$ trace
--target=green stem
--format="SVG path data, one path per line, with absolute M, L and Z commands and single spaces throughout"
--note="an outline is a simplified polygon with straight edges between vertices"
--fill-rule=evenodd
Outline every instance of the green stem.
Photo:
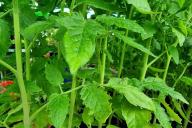
M 186 116 L 188 120 L 184 120 L 183 127 L 183 128 L 187 128 L 190 118 L 192 111 L 191 104 L 192 102 L 190 100 L 190 104 L 187 110 Z
M 121 76 L 123 67 L 125 55 L 126 47 L 126 43 L 124 42 L 121 55 L 120 64 L 118 74 L 119 79 Z M 126 37 L 128 34 L 128 29 L 126 32 Z
M 71 15 L 72 13 L 74 8 L 75 2 L 75 0 L 73 0 L 71 1 L 70 10 Z
M 15 40 L 16 54 L 16 58 L 17 74 L 17 79 L 21 95 L 22 104 L 23 108 L 23 117 L 24 127 L 26 128 L 30 128 L 30 121 L 29 114 L 30 110 L 28 102 L 27 95 L 25 87 L 23 78 L 22 61 L 22 53 L 21 49 L 20 32 L 19 15 L 19 9 L 18 0 L 13 0 L 13 12 L 14 28 Z
M 105 74 L 106 62 L 106 55 L 105 51 L 107 50 L 107 44 L 108 40 L 107 37 L 108 39 L 107 35 L 104 41 L 104 44 L 102 52 L 102 58 L 100 68 L 100 84 L 103 85 L 104 83 Z M 99 122 L 98 124 L 98 128 L 102 128 L 102 123 Z
M 142 67 L 141 73 L 140 80 L 144 80 L 146 75 L 146 73 L 148 69 L 148 62 L 149 54 L 146 54 L 145 52 L 143 59 L 143 69 Z M 152 38 L 150 38 L 148 42 L 147 40 L 147 44 L 146 48 L 150 50 L 150 49 Z
M 101 45 L 102 39 L 100 39 L 96 46 L 97 48 L 96 49 L 97 59 L 98 63 L 98 67 L 96 68 L 98 68 L 98 72 L 100 72 L 101 66 Z
M 179 77 L 178 77 L 173 85 L 173 88 L 175 88 L 175 87 L 180 79 L 181 79 L 187 69 L 189 65 L 188 63 L 184 68 L 182 72 Z
M 17 73 L 16 69 L 15 69 L 10 65 L 6 63 L 6 62 L 0 59 L 0 64 L 8 69 L 14 74 L 16 75 Z
M 100 72 L 100 84 L 103 85 L 104 84 L 105 70 L 106 59 L 106 55 L 105 51 L 107 50 L 107 41 L 108 41 L 106 36 L 105 40 L 102 52 L 103 52 L 102 55 L 102 61 L 101 59 L 102 63 L 101 61 Z
M 166 79 L 169 67 L 171 59 L 171 56 L 169 55 L 167 55 L 167 60 L 164 74 L 163 75 L 163 80 L 166 81 Z
M 30 73 L 30 50 L 26 49 L 28 48 L 28 41 L 26 40 L 24 41 L 25 49 L 25 59 L 26 63 L 25 61 L 26 71 L 26 79 L 28 82 L 31 78 Z
M 72 123 L 74 111 L 75 102 L 76 98 L 76 91 L 72 91 L 71 94 L 70 105 L 69 118 L 68 124 L 68 128 L 72 128 Z M 76 88 L 76 74 L 73 75 L 72 86 L 72 90 Z
M 0 14 L 0 19 L 7 15 L 8 14 L 13 10 L 11 9 L 10 9 L 4 13 L 1 15 Z
M 149 62 L 147 66 L 148 68 L 153 64 L 164 55 L 167 51 L 165 51 L 162 53 L 150 62 Z
M 47 103 L 42 106 L 37 110 L 30 116 L 30 121 L 32 122 L 40 112 L 46 108 L 49 103 Z M 81 89 L 81 88 L 86 86 L 87 85 L 82 85 L 80 86 L 75 88 L 68 91 L 62 93 L 62 95 L 65 95 L 77 90 Z

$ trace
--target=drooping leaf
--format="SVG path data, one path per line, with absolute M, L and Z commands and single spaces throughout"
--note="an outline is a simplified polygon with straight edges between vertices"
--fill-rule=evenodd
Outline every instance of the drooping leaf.
M 91 20 L 85 21 L 82 16 L 76 15 L 74 15 L 74 16 L 62 18 L 63 19 L 58 19 L 57 22 L 67 28 L 67 31 L 64 36 L 62 51 L 64 57 L 69 65 L 71 74 L 75 74 L 79 68 L 87 63 L 92 56 L 95 50 L 95 41 L 96 35 L 103 31 L 102 27 L 97 23 L 96 22 Z M 96 28 L 98 29 L 93 29 Z
M 172 88 L 166 85 L 166 83 L 161 79 L 159 78 L 150 77 L 146 78 L 143 82 L 142 86 L 145 88 L 156 91 L 160 91 L 162 94 L 166 95 L 170 95 L 173 99 L 177 99 L 187 104 L 189 104 L 187 100 L 182 96 L 182 94 L 174 90 L 174 88 Z
M 182 119 L 180 118 L 178 114 L 174 112 L 174 111 L 164 100 L 162 103 L 164 106 L 171 119 L 175 121 L 180 124 L 181 124 Z
M 52 94 L 49 99 L 48 105 L 49 115 L 50 118 L 53 124 L 56 128 L 62 128 L 62 126 L 65 120 L 66 116 L 68 112 L 69 101 L 68 96 L 64 95 L 54 94 Z
M 137 22 L 129 19 L 126 19 L 117 17 L 102 15 L 99 16 L 97 16 L 96 20 L 108 26 L 110 26 L 114 25 L 120 28 L 124 28 L 128 30 L 132 30 L 131 31 L 143 34 L 145 34 L 145 32 L 143 28 L 138 24 L 136 23 Z
M 162 126 L 165 128 L 172 128 L 168 115 L 166 114 L 164 108 L 162 107 L 161 106 L 159 102 L 154 102 L 155 106 L 156 109 L 154 113 L 156 118 L 157 118 L 161 125 Z
M 54 65 L 50 64 L 46 64 L 45 70 L 45 74 L 46 78 L 49 82 L 51 84 L 55 86 L 59 86 L 62 82 L 63 84 L 63 79 L 64 81 L 62 74 L 61 73 Z
M 172 28 L 172 32 L 177 36 L 179 43 L 180 47 L 182 47 L 185 40 L 185 36 L 180 32 L 176 29 L 174 28 Z
M 179 65 L 179 54 L 177 48 L 173 46 L 170 46 L 168 50 L 169 50 L 170 54 L 173 58 L 173 59 L 177 65 L 178 63 Z
M 149 50 L 142 45 L 134 41 L 133 39 L 122 35 L 117 32 L 115 32 L 115 36 L 120 39 L 122 40 L 128 45 L 141 51 L 154 57 L 156 56 Z
M 37 36 L 43 31 L 50 27 L 52 24 L 51 22 L 43 21 L 38 21 L 30 25 L 26 28 L 24 29 L 23 33 L 22 33 L 25 38 L 31 41 L 32 41 L 35 36 Z
M 90 112 L 89 110 L 89 115 L 94 115 L 95 119 L 101 123 L 105 123 L 106 119 L 108 118 L 112 111 L 111 106 L 110 102 L 109 104 L 109 100 L 110 98 L 108 94 L 107 96 L 107 92 L 106 92 L 101 88 L 100 88 L 95 85 L 91 85 L 84 87 L 81 91 L 80 96 L 81 94 L 81 99 L 83 100 L 83 104 L 88 108 L 89 108 Z
M 10 32 L 9 26 L 7 22 L 1 19 L 0 20 L 0 58 L 2 58 L 6 53 L 7 52 L 10 45 L 9 37 L 10 35 L 8 34 L 10 34 L 9 30 Z
M 124 103 L 122 107 L 122 114 L 126 122 L 127 126 L 127 127 L 132 128 L 138 128 L 145 127 L 149 122 L 151 118 L 151 114 L 150 111 L 144 110 L 146 109 L 141 109 L 137 107 L 133 106 L 129 104 Z
M 152 13 L 150 6 L 147 0 L 126 0 L 128 4 L 132 4 L 138 11 L 142 13 L 146 14 L 150 13 L 148 14 Z
M 110 2 L 108 2 L 104 0 L 77 0 L 77 2 L 76 6 L 78 6 L 82 4 L 86 4 L 94 7 L 100 9 L 108 11 L 117 11 L 118 12 L 122 10 Z
M 150 98 L 142 92 L 136 87 L 132 86 L 128 84 L 128 79 L 124 78 L 126 79 L 115 78 L 111 78 L 108 83 L 107 85 L 112 88 L 119 93 L 124 95 L 128 102 L 136 106 L 138 106 L 149 110 L 154 111 L 154 105 L 151 98 Z

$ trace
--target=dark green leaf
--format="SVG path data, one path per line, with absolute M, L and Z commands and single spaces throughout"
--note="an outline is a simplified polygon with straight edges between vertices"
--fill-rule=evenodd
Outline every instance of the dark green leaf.
M 179 64 L 179 54 L 177 48 L 173 46 L 170 46 L 168 50 L 169 50 L 170 54 L 173 58 L 176 64 Z
M 0 20 L 0 58 L 2 58 L 6 53 L 7 52 L 10 45 L 9 37 L 10 39 L 9 35 L 10 37 L 9 33 L 10 34 L 9 30 L 10 32 L 9 26 L 7 22 L 1 19 Z
M 61 70 L 58 70 L 56 66 L 50 64 L 46 64 L 45 69 L 45 74 L 46 78 L 49 82 L 51 84 L 55 86 L 59 86 L 62 82 L 63 84 L 63 80 L 64 80 L 60 71 Z

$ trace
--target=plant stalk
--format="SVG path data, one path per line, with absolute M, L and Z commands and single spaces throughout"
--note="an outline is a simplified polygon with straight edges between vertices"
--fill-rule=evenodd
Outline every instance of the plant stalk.
M 143 67 L 141 71 L 141 73 L 140 80 L 144 80 L 148 69 L 148 62 L 149 54 L 146 54 L 145 52 L 143 59 Z M 150 38 L 148 42 L 147 40 L 147 44 L 146 48 L 150 50 L 150 49 L 152 38 Z
M 28 49 L 28 41 L 26 40 L 24 41 L 25 49 L 25 62 L 26 60 L 25 64 L 26 68 L 25 66 L 26 70 L 25 73 L 26 71 L 26 79 L 28 82 L 31 78 L 30 71 L 31 70 L 30 67 L 31 69 L 30 64 L 30 48 L 28 51 L 27 47 Z
M 23 117 L 24 127 L 26 128 L 30 128 L 30 121 L 29 114 L 30 110 L 28 102 L 27 95 L 24 83 L 23 74 L 22 58 L 21 43 L 20 36 L 20 32 L 19 15 L 19 9 L 18 0 L 13 0 L 13 14 L 14 28 L 15 42 L 16 54 L 16 58 L 17 74 L 17 79 L 21 95 L 22 104 L 23 108 Z
M 0 65 L 1 65 L 5 67 L 11 71 L 12 73 L 16 75 L 17 73 L 16 69 L 13 68 L 13 67 L 2 60 L 0 58 Z
M 68 124 L 68 128 L 72 128 L 72 125 L 73 121 L 72 123 L 73 119 L 74 109 L 76 97 L 76 91 L 73 91 L 71 92 L 70 105 L 69 118 Z M 74 90 L 76 87 L 76 74 L 73 75 L 72 86 L 72 90 Z

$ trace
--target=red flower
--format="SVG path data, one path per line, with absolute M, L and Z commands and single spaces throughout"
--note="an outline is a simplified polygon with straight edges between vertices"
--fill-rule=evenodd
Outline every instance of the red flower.
M 14 84 L 14 82 L 10 80 L 5 80 L 7 81 L 2 81 L 0 82 L 0 86 L 5 87 L 10 86 L 8 85 Z

